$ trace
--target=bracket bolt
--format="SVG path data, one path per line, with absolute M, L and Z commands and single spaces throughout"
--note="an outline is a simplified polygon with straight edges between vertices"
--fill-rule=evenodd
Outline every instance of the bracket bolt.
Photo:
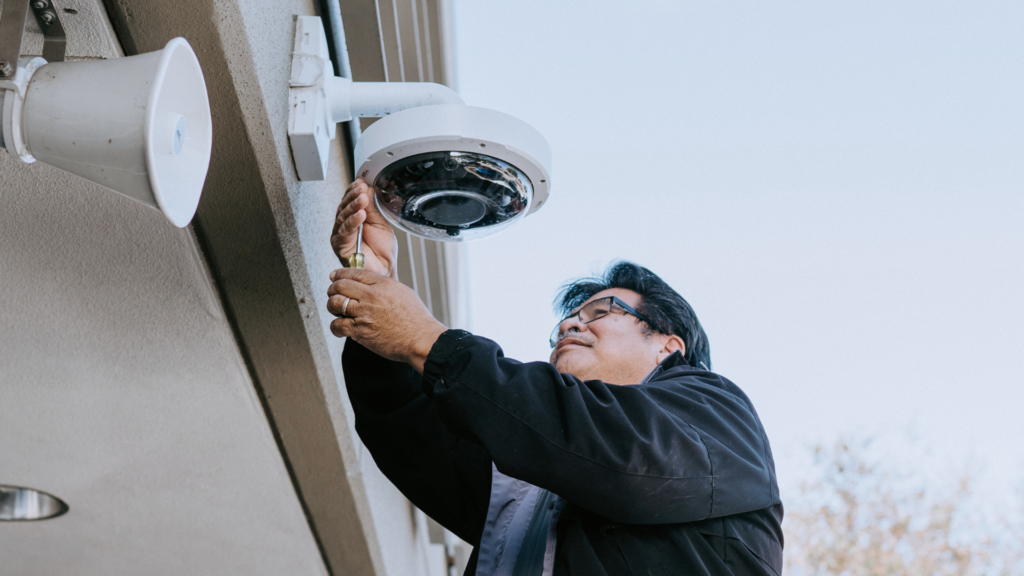
M 32 3 L 32 7 L 37 10 L 41 10 L 47 7 L 48 6 L 47 2 L 46 2 L 42 0 L 37 0 Z
M 46 11 L 48 12 L 43 12 L 40 16 L 45 25 L 50 25 L 55 20 L 55 16 L 52 12 Z
M 4 60 L 0 60 L 0 77 L 6 77 L 12 75 L 13 71 L 11 66 L 9 62 Z

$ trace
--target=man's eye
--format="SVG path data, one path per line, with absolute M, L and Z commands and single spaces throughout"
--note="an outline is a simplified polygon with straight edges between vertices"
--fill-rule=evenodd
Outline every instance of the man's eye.
M 595 317 L 599 317 L 605 315 L 606 315 L 610 312 L 610 308 L 607 306 L 601 306 L 593 309 L 591 314 Z

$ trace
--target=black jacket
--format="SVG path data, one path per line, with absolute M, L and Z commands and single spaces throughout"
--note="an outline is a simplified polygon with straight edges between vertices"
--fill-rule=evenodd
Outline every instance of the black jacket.
M 422 378 L 410 366 L 381 358 L 349 339 L 342 360 L 347 387 L 356 415 L 356 430 L 385 475 L 419 508 L 461 538 L 477 547 L 488 508 L 492 462 L 503 473 L 551 491 L 568 501 L 558 521 L 555 576 L 778 574 L 782 568 L 782 509 L 768 440 L 751 402 L 739 388 L 721 376 L 686 365 L 678 352 L 665 360 L 645 385 L 621 386 L 579 380 L 542 362 L 524 363 L 505 358 L 496 343 L 457 329 L 443 333 L 431 350 Z M 475 574 L 476 552 L 466 573 Z

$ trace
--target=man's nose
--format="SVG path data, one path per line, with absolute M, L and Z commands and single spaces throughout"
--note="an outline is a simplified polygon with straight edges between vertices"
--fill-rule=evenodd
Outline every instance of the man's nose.
M 559 334 L 561 335 L 571 331 L 578 332 L 587 331 L 586 324 L 580 322 L 577 316 L 573 316 L 564 320 L 559 327 Z

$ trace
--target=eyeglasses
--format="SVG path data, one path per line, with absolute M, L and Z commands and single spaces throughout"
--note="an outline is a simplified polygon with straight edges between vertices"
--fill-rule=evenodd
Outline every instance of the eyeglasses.
M 614 310 L 630 314 L 643 321 L 653 328 L 655 326 L 653 322 L 626 303 L 614 296 L 608 296 L 591 301 L 575 312 L 562 319 L 554 328 L 549 339 L 550 346 L 554 348 L 559 341 L 561 324 L 574 316 L 578 317 L 581 324 L 588 324 L 606 316 Z

